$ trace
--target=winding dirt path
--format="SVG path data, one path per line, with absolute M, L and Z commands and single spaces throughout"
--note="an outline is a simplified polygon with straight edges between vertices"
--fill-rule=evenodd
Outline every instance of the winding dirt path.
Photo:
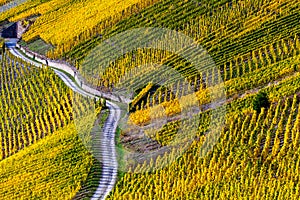
M 100 137 L 101 138 L 100 145 L 100 151 L 95 153 L 96 158 L 102 163 L 101 177 L 97 188 L 92 198 L 94 200 L 105 199 L 110 192 L 113 188 L 116 182 L 117 178 L 117 172 L 118 168 L 117 157 L 115 147 L 115 133 L 117 128 L 118 122 L 120 118 L 121 112 L 120 108 L 115 104 L 111 102 L 107 101 L 106 104 L 110 111 L 109 115 L 104 126 L 103 131 L 99 131 Z M 48 64 L 67 86 L 75 92 L 87 97 L 99 99 L 99 96 L 106 96 L 88 85 L 81 85 L 85 87 L 78 87 L 82 80 L 77 76 L 75 77 L 75 81 L 66 74 L 72 75 L 75 71 L 70 67 L 61 63 L 49 62 Z M 39 62 L 34 61 L 28 58 L 32 56 L 25 53 L 26 56 L 22 53 L 16 47 L 17 40 L 13 39 L 6 42 L 10 52 L 15 56 L 20 58 L 27 62 L 38 67 L 42 67 L 44 65 Z M 108 99 L 119 100 L 118 98 L 110 95 Z

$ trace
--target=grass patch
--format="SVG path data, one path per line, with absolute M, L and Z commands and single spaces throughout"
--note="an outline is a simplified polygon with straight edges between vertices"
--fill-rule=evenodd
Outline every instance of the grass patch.
M 37 53 L 42 55 L 46 55 L 47 52 L 55 48 L 52 45 L 48 44 L 43 40 L 41 38 L 37 37 L 37 38 L 27 43 L 25 41 L 21 41 L 20 44 L 27 47 L 30 50 Z
M 119 160 L 118 158 L 118 165 L 123 166 L 124 164 L 123 158 L 124 156 L 123 150 L 124 148 L 121 142 L 120 133 L 121 135 L 121 130 L 118 126 L 115 134 L 116 147 L 117 147 L 116 149 Z M 117 173 L 118 179 L 119 181 L 125 174 L 125 172 L 121 171 L 118 170 L 118 175 Z

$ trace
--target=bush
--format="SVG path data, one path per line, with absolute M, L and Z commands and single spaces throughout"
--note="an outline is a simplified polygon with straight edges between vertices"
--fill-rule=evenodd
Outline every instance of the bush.
M 268 97 L 266 93 L 264 92 L 259 92 L 256 96 L 253 101 L 253 109 L 257 111 L 258 112 L 260 112 L 262 107 L 267 108 L 270 106 L 269 98 Z

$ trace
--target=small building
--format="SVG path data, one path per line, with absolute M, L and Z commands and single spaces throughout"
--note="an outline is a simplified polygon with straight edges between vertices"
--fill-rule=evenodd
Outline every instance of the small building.
M 3 24 L 1 35 L 2 38 L 17 38 L 18 34 L 17 35 L 18 27 L 17 23 L 9 23 L 4 25 Z
M 23 32 L 27 29 L 22 26 L 21 21 L 17 22 L 8 22 L 2 25 L 1 26 L 0 31 L 2 39 L 3 38 L 16 38 L 20 39 L 23 33 Z

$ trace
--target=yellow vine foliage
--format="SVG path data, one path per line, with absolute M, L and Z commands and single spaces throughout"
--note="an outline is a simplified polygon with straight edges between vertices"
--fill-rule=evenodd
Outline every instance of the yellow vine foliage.
M 127 123 L 132 124 L 141 125 L 146 123 L 147 122 L 151 120 L 150 113 L 150 109 L 142 109 L 144 110 L 139 110 L 131 114 L 130 114 L 129 118 L 129 122 Z
M 172 116 L 176 114 L 181 112 L 181 106 L 178 99 L 175 99 L 170 101 L 164 102 L 163 101 L 162 105 L 165 109 L 165 112 L 167 116 Z
M 289 98 L 272 105 L 268 110 L 263 109 L 261 113 L 251 112 L 251 114 L 242 114 L 238 111 L 232 111 L 227 114 L 225 125 L 220 134 L 220 138 L 214 148 L 203 157 L 201 157 L 201 153 L 204 141 L 206 136 L 204 134 L 209 125 L 209 117 L 208 112 L 198 116 L 202 120 L 197 135 L 199 139 L 194 141 L 186 152 L 174 162 L 170 162 L 167 166 L 152 173 L 131 173 L 136 172 L 141 168 L 151 167 L 151 163 L 140 165 L 129 173 L 125 173 L 118 183 L 108 199 L 241 199 L 242 196 L 248 199 L 254 199 L 258 197 L 262 199 L 298 199 L 300 193 L 299 186 L 299 167 L 300 163 L 299 156 L 300 152 L 299 133 L 300 106 L 296 96 Z M 163 128 L 163 132 L 160 136 L 165 136 L 163 141 L 174 136 L 172 132 L 176 132 L 177 125 L 172 122 Z M 152 163 L 159 163 L 164 161 L 166 157 L 160 157 Z M 211 132 L 217 131 L 211 124 Z M 283 84 L 282 88 L 290 87 Z M 275 138 L 274 145 L 270 142 Z
M 221 98 L 222 92 L 218 92 L 224 87 L 227 98 L 231 97 L 234 98 L 234 94 L 242 91 L 249 90 L 253 87 L 257 87 L 263 85 L 269 84 L 269 82 L 280 79 L 284 77 L 288 78 L 282 82 L 294 80 L 293 85 L 297 85 L 297 81 L 295 80 L 295 76 L 287 77 L 294 73 L 299 77 L 299 72 L 295 71 L 295 68 L 299 68 L 300 59 L 300 55 L 296 55 L 283 61 L 281 61 L 270 66 L 265 66 L 253 72 L 243 76 L 228 80 L 223 83 L 217 84 L 208 88 L 202 89 L 192 94 L 180 97 L 180 99 L 178 100 L 165 101 L 158 105 L 163 106 L 166 110 L 164 111 L 167 116 L 171 116 L 179 113 L 183 110 L 193 106 L 199 106 L 208 104 L 215 99 Z M 158 118 L 158 115 L 154 115 L 146 118 L 138 118 L 141 116 L 145 116 L 145 113 L 149 113 L 149 107 L 135 112 L 130 115 L 131 123 L 140 125 L 145 124 L 154 118 Z M 284 93 L 287 94 L 292 94 L 298 88 L 292 87 L 289 90 L 285 87 L 281 87 L 276 91 L 270 92 L 269 97 L 269 101 L 274 102 L 279 101 L 281 97 L 278 95 Z M 278 83 L 282 83 L 279 80 Z
M 137 0 L 121 1 L 93 1 L 81 1 L 75 4 L 70 4 L 60 8 L 59 10 L 49 13 L 38 18 L 33 27 L 24 35 L 23 39 L 27 41 L 33 38 L 38 35 L 46 41 L 55 45 L 59 45 L 67 42 L 69 38 L 72 38 L 78 35 L 82 32 L 95 26 L 102 20 L 109 16 L 121 11 L 132 4 L 137 2 Z M 63 3 L 65 1 L 59 0 L 54 0 L 36 7 L 31 10 L 12 18 L 13 22 L 33 14 L 43 14 L 48 11 L 52 10 L 52 6 L 54 3 L 54 7 Z
M 113 22 L 115 23 L 115 19 L 121 19 L 129 15 L 131 11 L 125 12 L 126 9 L 136 4 L 139 10 L 159 0 L 153 0 L 145 2 L 141 0 L 109 0 L 99 1 L 89 0 L 85 1 L 57 0 L 52 0 L 33 7 L 22 12 L 20 14 L 14 15 L 9 19 L 12 21 L 17 21 L 35 15 L 40 15 L 35 22 L 23 36 L 24 41 L 29 41 L 39 36 L 48 43 L 49 43 L 57 47 L 54 53 L 55 55 L 59 54 L 59 55 L 71 49 L 76 44 L 83 40 L 88 39 L 91 35 L 95 35 L 95 28 L 102 22 L 105 24 L 99 28 L 103 28 Z
M 174 100 L 164 102 L 158 105 L 156 105 L 150 108 L 142 109 L 130 114 L 129 121 L 130 124 L 143 125 L 147 123 L 152 119 L 158 119 L 166 116 L 169 117 L 174 115 L 180 113 L 182 108 L 178 99 L 174 99 Z
M 69 125 L 62 130 L 58 131 L 35 144 L 4 160 L 0 161 L 0 197 L 2 200 L 11 199 L 72 199 L 79 190 L 82 184 L 86 179 L 92 164 L 92 157 L 78 137 L 74 124 L 73 125 Z
M 6 4 L 8 1 L 9 0 L 0 0 L 0 6 Z
M 0 103 L 0 140 L 5 142 L 0 143 L 0 160 L 4 159 L 18 152 L 52 133 L 58 129 L 62 128 L 72 121 L 70 113 L 74 110 L 72 106 L 72 92 L 50 68 L 38 68 L 6 52 L 1 54 L 1 60 L 2 66 L 0 69 L 0 84 L 2 87 L 0 91 L 0 97 L 2 101 Z M 7 78 L 12 76 L 13 73 L 15 77 L 11 79 Z
M 165 116 L 169 117 L 181 113 L 182 109 L 186 109 L 192 106 L 201 105 L 208 103 L 209 103 L 210 99 L 209 91 L 210 90 L 206 89 L 205 90 L 201 90 L 195 93 L 196 94 L 191 94 L 181 97 L 180 99 L 176 98 L 172 100 L 168 101 L 165 101 L 158 105 L 156 105 L 150 108 L 142 109 L 138 110 L 135 112 L 130 114 L 129 123 L 131 124 L 142 125 L 147 123 L 152 119 L 157 119 Z

